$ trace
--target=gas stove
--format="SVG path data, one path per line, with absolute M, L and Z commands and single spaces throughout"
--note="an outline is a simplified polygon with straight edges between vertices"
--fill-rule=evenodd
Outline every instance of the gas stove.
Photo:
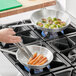
M 75 51 L 72 52 L 72 50 L 75 48 L 71 48 L 75 45 L 76 41 L 75 39 L 76 37 L 76 28 L 73 26 L 76 26 L 72 23 L 70 24 L 68 28 L 66 28 L 63 32 L 62 30 L 63 34 L 60 32 L 56 33 L 55 32 L 53 36 L 53 34 L 49 32 L 45 32 L 40 30 L 35 27 L 34 26 L 34 25 L 20 27 L 12 27 L 13 24 L 15 26 L 15 25 L 19 25 L 28 23 L 32 23 L 31 22 L 30 20 L 22 20 L 24 21 L 19 21 L 17 22 L 4 25 L 3 26 L 2 28 L 6 28 L 11 27 L 13 28 L 16 33 L 16 35 L 21 36 L 22 40 L 23 40 L 23 44 L 27 46 L 28 45 L 37 45 L 45 47 L 52 51 L 52 52 L 54 56 L 54 58 L 52 62 L 46 67 L 42 69 L 31 69 L 27 67 L 22 65 L 16 58 L 15 56 L 4 52 L 2 52 L 6 58 L 8 58 L 9 61 L 20 71 L 23 76 L 65 76 L 63 75 L 68 76 L 74 76 L 76 75 L 75 71 L 76 73 L 75 67 L 76 69 L 76 62 L 74 57 L 70 58 L 72 57 L 69 57 L 69 54 L 75 53 Z M 6 49 L 10 51 L 16 52 L 18 49 L 15 45 L 11 44 L 7 44 L 3 45 L 4 44 L 0 43 L 0 47 L 3 49 Z M 69 41 L 67 38 L 68 36 L 70 39 Z M 64 34 L 67 36 L 66 38 L 64 35 Z M 72 58 L 74 58 L 73 60 L 72 62 Z

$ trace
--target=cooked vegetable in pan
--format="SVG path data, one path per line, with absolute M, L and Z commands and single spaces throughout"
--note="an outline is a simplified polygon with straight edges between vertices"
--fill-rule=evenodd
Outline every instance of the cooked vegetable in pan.
M 60 20 L 62 19 L 48 17 L 47 19 L 45 18 L 44 17 L 41 21 L 37 22 L 37 25 L 41 27 L 47 28 L 48 30 L 48 28 L 51 29 L 61 28 L 65 26 L 67 24 L 63 21 Z
M 28 64 L 33 65 L 42 65 L 47 62 L 47 58 L 45 57 L 41 54 L 37 56 L 37 53 L 35 53 L 32 58 L 29 59 Z

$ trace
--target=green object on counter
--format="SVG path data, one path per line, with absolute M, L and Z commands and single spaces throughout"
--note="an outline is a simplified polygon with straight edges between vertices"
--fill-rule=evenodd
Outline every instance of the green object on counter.
M 0 0 L 0 12 L 6 10 L 15 8 L 20 7 L 23 5 L 16 0 Z

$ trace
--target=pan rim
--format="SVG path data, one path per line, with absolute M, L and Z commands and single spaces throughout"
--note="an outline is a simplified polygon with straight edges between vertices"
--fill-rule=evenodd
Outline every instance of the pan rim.
M 51 59 L 52 60 L 48 61 L 49 62 L 42 65 L 31 65 L 27 64 L 27 65 L 22 62 L 18 59 L 18 56 L 17 59 L 22 65 L 29 67 L 27 68 L 33 68 L 33 69 L 37 68 L 38 69 L 46 67 L 49 63 L 51 63 L 54 57 L 53 53 L 52 52 L 52 51 L 47 48 L 41 46 L 35 45 L 30 45 L 26 47 L 32 46 L 30 47 L 35 46 L 44 48 L 49 51 L 50 51 L 51 55 Z M 17 51 L 18 54 L 19 50 L 19 48 Z M 52 50 L 53 50 L 53 49 L 52 48 Z
M 48 9 L 48 11 L 53 11 L 57 12 L 64 13 L 68 16 L 68 23 L 64 26 L 61 28 L 56 28 L 54 29 L 41 27 L 37 25 L 36 24 L 33 20 L 33 15 L 38 12 L 43 11 L 41 9 L 36 11 L 30 16 L 32 17 L 30 17 L 32 24 L 33 22 L 33 25 L 39 29 L 41 29 L 41 30 L 49 32 L 49 31 L 52 32 L 52 31 L 57 32 L 60 30 L 60 32 L 63 28 L 63 30 L 67 28 L 71 22 L 71 20 L 69 14 L 67 12 L 60 10 L 62 11 L 58 10 L 52 10 Z

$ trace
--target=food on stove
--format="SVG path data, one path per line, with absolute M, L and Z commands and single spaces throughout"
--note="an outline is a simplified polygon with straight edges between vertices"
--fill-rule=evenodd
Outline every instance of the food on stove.
M 37 53 L 35 53 L 31 59 L 30 57 L 28 63 L 29 65 L 30 61 L 34 59 L 35 57 L 36 59 Z
M 57 19 L 58 18 L 53 18 L 52 21 L 56 21 Z
M 33 60 L 37 55 L 37 54 L 36 52 L 33 56 Z
M 53 22 L 54 21 L 50 20 L 47 22 L 51 25 Z
M 53 19 L 50 17 L 47 18 L 48 21 Z
M 43 63 L 44 65 L 45 61 L 47 62 L 47 58 L 45 57 L 44 57 L 35 65 L 41 65 Z M 44 61 L 44 62 L 43 62 L 43 61 Z
M 38 25 L 41 27 L 43 27 L 43 24 L 41 22 L 37 22 L 37 26 Z
M 45 28 L 49 28 L 50 24 L 45 24 L 44 26 Z
M 61 22 L 61 19 L 57 19 L 58 22 Z
M 49 18 L 44 18 L 40 20 L 42 21 L 37 22 L 37 25 L 44 28 L 51 29 L 61 28 L 65 26 L 67 24 L 63 21 L 60 20 L 62 19 L 48 17 Z
M 47 21 L 47 20 L 43 18 L 42 21 L 42 23 L 46 23 Z
M 66 23 L 65 22 L 61 22 L 61 25 L 64 26 L 65 26 Z
M 62 25 L 60 24 L 57 25 L 58 28 L 62 28 Z
M 58 21 L 54 21 L 55 24 L 60 24 L 60 22 Z
M 56 28 L 58 27 L 54 24 L 53 24 L 49 27 L 52 29 Z
M 41 54 L 37 56 L 37 53 L 35 53 L 32 58 L 29 59 L 28 64 L 33 65 L 42 65 L 47 62 L 47 58 L 45 57 Z

